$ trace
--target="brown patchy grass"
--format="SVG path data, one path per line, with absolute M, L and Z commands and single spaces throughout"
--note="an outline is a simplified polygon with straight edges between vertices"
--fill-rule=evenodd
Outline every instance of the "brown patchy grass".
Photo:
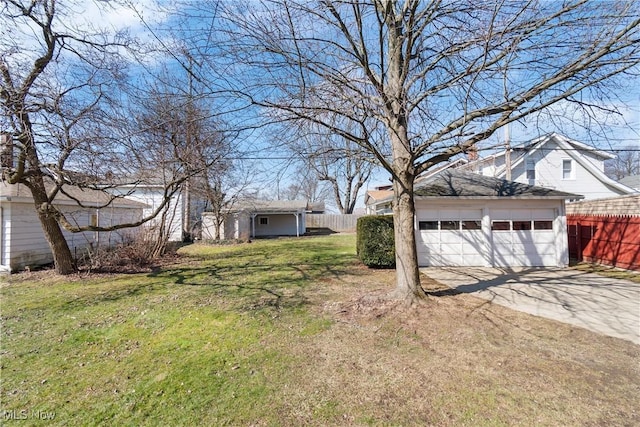
M 594 263 L 581 262 L 572 266 L 574 269 L 586 272 L 599 274 L 608 277 L 619 279 L 629 280 L 640 284 L 640 271 L 628 270 L 602 264 Z
M 372 424 L 457 426 L 496 425 L 631 426 L 640 425 L 640 411 L 637 403 L 640 399 L 640 347 L 625 341 L 596 334 L 583 329 L 507 309 L 466 294 L 431 297 L 424 303 L 410 307 L 386 299 L 387 292 L 393 288 L 394 272 L 362 269 L 352 275 L 333 280 L 331 297 L 317 302 L 324 314 L 335 320 L 335 324 L 321 334 L 302 341 L 291 351 L 304 361 L 296 372 L 297 392 L 291 398 L 291 405 L 303 404 L 302 399 L 317 395 L 318 405 L 341 417 L 346 425 Z M 423 288 L 438 295 L 447 295 L 445 286 L 423 275 Z

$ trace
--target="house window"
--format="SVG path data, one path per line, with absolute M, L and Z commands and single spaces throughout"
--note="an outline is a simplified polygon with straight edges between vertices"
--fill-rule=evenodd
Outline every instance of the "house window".
M 562 176 L 564 180 L 572 179 L 574 178 L 573 173 L 572 160 L 568 159 L 563 159 L 562 162 Z
M 419 230 L 438 230 L 438 221 L 419 221 Z
M 98 225 L 98 215 L 95 213 L 91 214 L 90 213 L 89 224 L 89 225 L 93 227 L 97 227 Z
M 535 160 L 529 158 L 526 162 L 526 177 L 530 182 L 531 183 L 536 180 L 535 164 Z
M 441 221 L 441 230 L 459 230 L 460 228 L 460 221 Z
M 268 225 L 269 221 L 268 223 L 268 217 L 260 217 L 259 220 L 259 225 Z

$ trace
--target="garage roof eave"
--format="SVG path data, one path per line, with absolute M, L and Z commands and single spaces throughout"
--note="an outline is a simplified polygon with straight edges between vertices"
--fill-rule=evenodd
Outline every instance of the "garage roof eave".
M 456 199 L 482 199 L 486 200 L 497 199 L 543 199 L 574 200 L 583 198 L 584 196 L 548 188 L 535 186 L 493 177 L 485 176 L 469 172 L 456 170 L 448 170 L 437 175 L 414 189 L 414 197 L 420 197 Z
M 551 196 L 519 195 L 509 196 L 442 196 L 437 195 L 429 196 L 423 196 L 417 195 L 413 198 L 417 200 L 457 200 L 461 199 L 468 200 L 494 200 L 515 199 L 524 200 L 522 199 L 535 200 L 547 199 L 560 200 L 577 200 L 584 199 L 584 196 L 575 194 L 576 195 L 560 196 L 553 195 Z

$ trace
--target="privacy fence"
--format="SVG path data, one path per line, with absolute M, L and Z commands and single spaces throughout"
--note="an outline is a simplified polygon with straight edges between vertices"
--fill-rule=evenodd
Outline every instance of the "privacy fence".
M 356 232 L 357 219 L 363 215 L 351 214 L 306 214 L 306 225 L 307 229 L 327 230 L 334 232 Z
M 578 261 L 597 262 L 627 269 L 640 270 L 640 196 L 625 196 L 619 198 L 604 200 L 586 201 L 567 205 L 567 220 L 570 258 Z

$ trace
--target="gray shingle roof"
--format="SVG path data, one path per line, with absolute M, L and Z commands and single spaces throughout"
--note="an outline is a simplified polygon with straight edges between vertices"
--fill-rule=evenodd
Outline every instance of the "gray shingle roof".
M 414 190 L 415 197 L 444 197 L 467 198 L 500 198 L 504 197 L 515 198 L 544 198 L 567 199 L 580 199 L 584 196 L 520 183 L 453 169 L 445 171 L 419 184 Z
M 59 192 L 52 203 L 69 204 L 75 204 L 78 199 L 83 205 L 99 207 L 109 204 L 114 207 L 140 208 L 141 209 L 148 206 L 143 203 L 121 197 L 115 197 L 107 192 L 89 188 L 81 188 L 76 186 L 64 185 L 63 188 L 64 192 Z M 9 184 L 3 183 L 0 186 L 0 196 L 8 198 L 10 200 L 14 198 L 32 199 L 32 194 L 28 187 L 22 184 Z M 53 183 L 47 180 L 45 186 L 48 192 L 52 192 Z
M 236 203 L 233 207 L 231 211 L 263 212 L 284 213 L 306 211 L 308 206 L 306 201 L 295 201 L 277 200 L 273 201 L 263 200 L 247 200 Z

